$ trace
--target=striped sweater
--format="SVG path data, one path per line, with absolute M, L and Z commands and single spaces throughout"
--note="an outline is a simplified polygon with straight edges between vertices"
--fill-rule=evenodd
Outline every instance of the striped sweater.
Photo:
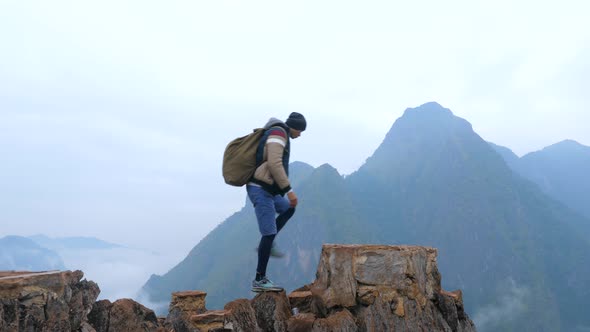
M 281 121 L 272 117 L 265 126 L 266 131 L 260 143 L 257 153 L 257 164 L 259 164 L 253 176 L 252 182 L 260 185 L 271 194 L 276 195 L 278 194 L 283 195 L 291 190 L 290 182 L 288 176 L 288 170 L 290 150 L 289 132 L 287 126 Z

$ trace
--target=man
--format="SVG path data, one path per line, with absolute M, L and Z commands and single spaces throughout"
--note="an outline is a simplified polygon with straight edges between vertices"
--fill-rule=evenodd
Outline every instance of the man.
M 261 237 L 258 249 L 258 261 L 255 278 L 252 283 L 252 291 L 279 291 L 283 289 L 275 285 L 267 278 L 266 273 L 267 266 L 271 253 L 275 256 L 283 256 L 273 248 L 273 242 L 276 235 L 293 215 L 298 202 L 296 194 L 291 187 L 288 175 L 290 148 L 290 138 L 294 139 L 300 136 L 302 131 L 306 130 L 306 120 L 300 113 L 293 112 L 285 122 L 272 117 L 264 128 L 266 130 L 259 144 L 257 152 L 257 169 L 247 187 L 248 196 L 253 204 Z

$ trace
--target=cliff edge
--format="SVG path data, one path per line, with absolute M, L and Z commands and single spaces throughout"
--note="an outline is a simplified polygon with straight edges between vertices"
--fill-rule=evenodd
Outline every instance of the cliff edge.
M 447 292 L 441 289 L 441 277 L 436 264 L 437 249 L 418 246 L 347 245 L 325 244 L 322 248 L 315 281 L 288 294 L 281 292 L 258 293 L 253 299 L 240 299 L 227 303 L 223 310 L 207 310 L 205 300 L 207 294 L 201 291 L 191 290 L 173 293 L 167 318 L 157 318 L 153 311 L 130 299 L 122 299 L 112 303 L 106 300 L 96 302 L 99 292 L 98 286 L 90 281 L 82 280 L 82 271 L 57 271 L 30 273 L 24 272 L 0 272 L 0 331 L 70 331 L 89 332 L 134 331 L 173 332 L 222 331 L 448 331 L 466 332 L 477 330 L 464 310 L 461 291 Z
M 167 322 L 178 331 L 349 331 L 452 331 L 463 332 L 476 331 L 474 324 L 464 311 L 461 291 L 448 292 L 441 289 L 441 277 L 436 264 L 437 250 L 433 248 L 413 246 L 355 245 L 323 245 L 315 281 L 288 294 L 284 292 L 269 292 L 258 294 L 252 300 L 242 299 L 228 303 L 223 310 L 207 311 L 205 307 L 206 293 L 196 291 L 174 293 Z

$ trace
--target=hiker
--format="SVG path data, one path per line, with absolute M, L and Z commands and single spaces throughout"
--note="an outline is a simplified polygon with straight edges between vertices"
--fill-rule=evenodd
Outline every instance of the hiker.
M 284 256 L 272 245 L 275 237 L 293 215 L 298 202 L 297 196 L 291 187 L 288 175 L 290 148 L 290 138 L 294 139 L 300 136 L 302 131 L 306 130 L 306 120 L 302 114 L 293 111 L 289 116 L 285 123 L 272 117 L 265 126 L 265 130 L 257 150 L 257 159 L 260 165 L 256 169 L 252 178 L 246 187 L 248 196 L 254 207 L 261 238 L 258 248 L 258 261 L 255 278 L 252 283 L 252 291 L 283 291 L 281 287 L 276 286 L 266 275 L 267 266 L 270 256 L 279 257 Z

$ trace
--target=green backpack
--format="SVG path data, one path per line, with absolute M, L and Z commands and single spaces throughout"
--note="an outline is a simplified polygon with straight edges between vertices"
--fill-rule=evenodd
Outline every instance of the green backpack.
M 229 143 L 225 149 L 223 159 L 222 170 L 223 178 L 227 184 L 240 187 L 248 183 L 254 174 L 257 166 L 256 157 L 257 149 L 261 140 L 266 130 L 260 127 L 248 135 L 234 139 Z

